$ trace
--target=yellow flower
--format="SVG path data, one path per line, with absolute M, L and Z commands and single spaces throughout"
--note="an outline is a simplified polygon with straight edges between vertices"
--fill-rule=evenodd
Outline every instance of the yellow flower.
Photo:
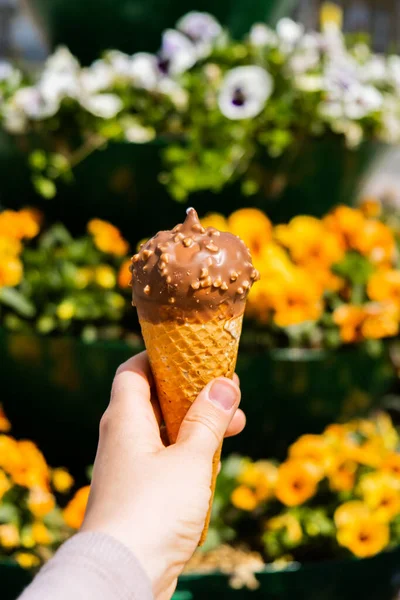
M 40 521 L 36 521 L 32 526 L 32 534 L 35 544 L 42 545 L 48 545 L 53 542 L 53 538 L 48 528 Z
M 93 278 L 93 269 L 86 267 L 82 267 L 78 269 L 77 270 L 75 277 L 75 284 L 78 289 L 84 289 L 92 282 Z
M 325 270 L 341 260 L 344 255 L 344 246 L 340 237 L 335 233 L 327 229 L 323 221 L 309 216 L 297 216 L 287 225 L 280 225 L 275 228 L 275 236 L 284 246 L 288 248 L 295 263 L 317 270 Z
M 0 470 L 0 501 L 7 492 L 11 489 L 11 485 L 9 479 L 3 470 Z
M 268 530 L 275 531 L 279 531 L 282 529 L 286 529 L 286 534 L 289 542 L 293 544 L 298 544 L 302 540 L 303 534 L 302 528 L 300 523 L 297 518 L 293 515 L 287 513 L 282 515 L 275 517 L 267 521 L 266 525 Z
M 208 228 L 210 227 L 225 232 L 229 232 L 229 227 L 227 219 L 223 215 L 219 213 L 209 213 L 201 219 L 201 223 L 204 228 Z
M 118 256 L 123 256 L 127 254 L 129 249 L 129 246 L 122 236 L 119 230 L 108 222 L 97 219 L 93 219 L 88 224 L 88 232 L 93 236 L 94 242 L 98 249 L 105 253 L 112 254 Z
M 360 445 L 356 444 L 350 439 L 343 444 L 343 452 L 347 455 L 348 459 L 356 462 L 359 464 L 374 468 L 378 468 L 382 463 L 386 453 L 382 440 L 378 437 L 366 441 Z
M 127 259 L 123 261 L 119 270 L 118 277 L 118 286 L 124 289 L 128 287 L 129 287 L 132 278 L 132 274 L 130 270 L 131 263 L 131 259 Z
M 358 520 L 370 517 L 371 512 L 369 508 L 366 504 L 359 500 L 353 500 L 343 504 L 337 508 L 334 514 L 334 521 L 337 528 L 342 528 L 346 527 L 351 526 Z
M 395 253 L 396 246 L 393 232 L 383 223 L 376 220 L 369 219 L 365 221 L 364 225 L 359 231 L 355 232 L 352 241 L 353 248 L 357 250 L 376 264 L 392 263 Z
M 21 468 L 21 455 L 19 449 L 18 443 L 15 439 L 10 436 L 0 435 L 0 466 L 8 473 L 12 475 Z
M 380 269 L 371 276 L 368 283 L 367 290 L 370 299 L 376 301 L 382 301 L 386 302 L 390 301 L 400 306 L 400 270 L 392 269 Z
M 250 208 L 245 208 L 236 211 L 229 216 L 228 223 L 230 232 L 240 237 L 249 249 L 255 262 L 262 251 L 263 247 L 271 241 L 272 235 L 272 224 L 264 213 L 258 209 Z
M 303 323 L 309 321 L 316 321 L 321 317 L 323 309 L 322 294 L 320 287 L 311 276 L 304 270 L 299 268 L 293 271 L 293 276 L 289 281 L 279 282 L 271 292 L 271 303 L 275 312 L 274 317 L 275 324 L 281 327 L 286 327 Z
M 373 556 L 381 552 L 388 546 L 390 539 L 390 533 L 388 525 L 377 521 L 370 515 L 367 517 L 359 518 L 347 527 L 339 528 L 337 535 L 338 543 L 342 546 L 347 548 L 356 556 L 360 558 L 365 558 Z
M 82 524 L 84 517 L 89 496 L 90 490 L 90 486 L 85 486 L 78 491 L 73 498 L 66 507 L 63 512 L 64 519 L 67 525 L 73 529 L 79 529 Z
M 56 310 L 56 313 L 58 317 L 59 318 L 66 321 L 72 319 L 74 316 L 76 311 L 76 307 L 74 302 L 70 300 L 65 300 L 59 304 Z
M 343 304 L 336 309 L 333 314 L 333 320 L 335 324 L 339 326 L 341 338 L 345 343 L 349 343 L 358 341 L 362 338 L 361 331 L 361 326 L 364 320 L 365 313 L 363 307 L 349 304 Z
M 385 448 L 390 451 L 394 450 L 398 447 L 399 443 L 399 435 L 396 429 L 393 424 L 391 417 L 387 413 L 383 412 L 379 412 L 375 418 L 375 425 L 376 433 L 382 440 Z
M 231 501 L 233 505 L 237 508 L 241 510 L 248 511 L 253 511 L 257 507 L 258 503 L 257 497 L 253 491 L 245 485 L 241 485 L 232 492 L 231 497 Z
M 302 436 L 293 444 L 289 447 L 289 457 L 292 459 L 302 459 L 312 463 L 320 470 L 321 475 L 325 473 L 333 463 L 334 457 L 331 446 L 328 439 L 325 439 L 323 436 L 307 434 Z
M 381 339 L 396 336 L 399 332 L 400 324 L 399 320 L 400 316 L 400 307 L 388 302 L 384 303 L 376 303 L 367 305 L 364 309 L 364 320 L 361 327 L 361 332 L 364 339 Z
M 346 426 L 341 424 L 332 424 L 327 426 L 323 434 L 325 436 L 332 441 L 339 442 L 345 439 L 348 435 L 348 431 Z
M 95 275 L 96 282 L 102 287 L 106 289 L 111 289 L 115 287 L 116 283 L 116 276 L 113 268 L 107 265 L 101 265 L 96 268 Z
M 372 510 L 375 518 L 383 522 L 389 522 L 395 517 L 400 514 L 400 481 L 396 478 L 387 473 L 379 472 L 375 472 L 364 475 L 361 480 L 359 486 L 359 491 L 362 495 L 365 502 Z
M 317 490 L 320 479 L 320 470 L 312 463 L 296 459 L 289 459 L 280 466 L 278 470 L 278 477 L 276 485 L 276 496 L 281 502 L 287 506 L 297 506 L 302 504 L 314 496 Z
M 321 6 L 320 11 L 320 22 L 322 30 L 334 27 L 340 30 L 343 24 L 343 9 L 335 3 L 328 1 L 324 1 Z
M 53 495 L 49 492 L 42 489 L 42 488 L 37 487 L 30 490 L 27 503 L 29 509 L 35 517 L 40 518 L 44 517 L 52 511 L 55 507 L 55 500 Z
M 392 452 L 387 455 L 381 466 L 382 471 L 400 479 L 400 454 L 396 452 Z
M 6 416 L 2 405 L 0 403 L 0 432 L 2 433 L 6 433 L 10 431 L 11 429 L 11 424 L 9 420 L 8 420 Z
M 61 468 L 57 468 L 52 471 L 52 483 L 55 490 L 60 493 L 65 493 L 69 491 L 74 483 L 74 479 L 66 469 Z
M 17 286 L 21 282 L 23 274 L 23 267 L 22 263 L 19 258 L 13 257 L 0 257 L 0 288 L 5 286 L 12 287 Z
M 364 215 L 368 218 L 376 218 L 380 216 L 382 212 L 382 205 L 378 198 L 371 197 L 369 198 L 364 198 L 360 204 L 360 208 Z
M 345 248 L 349 249 L 353 248 L 353 240 L 360 230 L 364 228 L 366 220 L 362 212 L 358 209 L 352 208 L 345 206 L 339 206 L 323 219 L 324 223 L 329 230 L 339 235 Z
M 19 459 L 20 463 L 19 466 L 14 468 L 12 472 L 12 476 L 15 482 L 19 485 L 31 488 L 41 488 L 47 492 L 49 487 L 49 482 L 50 476 L 49 469 L 43 455 L 34 443 L 30 441 L 23 440 L 18 443 Z
M 19 565 L 23 568 L 26 569 L 31 569 L 38 566 L 40 562 L 39 558 L 33 554 L 26 552 L 20 552 L 16 554 L 15 553 L 14 558 Z
M 274 487 L 277 479 L 277 467 L 268 461 L 258 461 L 255 463 L 245 463 L 244 468 L 238 477 L 238 482 L 244 486 L 251 488 L 255 495 L 258 502 L 264 502 L 272 496 Z
M 19 240 L 26 238 L 33 238 L 38 234 L 40 226 L 41 217 L 39 212 L 29 209 L 25 209 L 20 211 L 6 210 L 0 213 L 0 236 L 10 237 Z
M 339 455 L 331 466 L 328 471 L 328 476 L 330 487 L 333 491 L 339 492 L 344 491 L 350 491 L 354 488 L 357 469 L 358 466 L 356 462 L 348 459 L 346 455 L 342 456 Z
M 0 546 L 6 549 L 10 549 L 18 547 L 20 543 L 20 538 L 18 528 L 13 524 L 2 524 L 0 527 Z

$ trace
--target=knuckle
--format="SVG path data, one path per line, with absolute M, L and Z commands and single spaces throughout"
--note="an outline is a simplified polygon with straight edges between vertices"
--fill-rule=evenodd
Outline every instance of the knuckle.
M 208 430 L 213 436 L 216 442 L 220 443 L 222 434 L 221 435 L 220 429 L 215 421 L 210 414 L 204 413 L 189 413 L 186 418 L 186 423 L 190 425 L 196 426 L 200 426 Z
M 111 410 L 107 409 L 101 418 L 99 426 L 99 432 L 100 438 L 102 438 L 106 437 L 109 433 L 111 428 L 112 422 L 110 411 Z

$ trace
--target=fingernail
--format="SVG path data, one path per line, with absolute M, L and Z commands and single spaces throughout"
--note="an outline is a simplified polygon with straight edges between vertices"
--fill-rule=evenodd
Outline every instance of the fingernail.
M 216 380 L 212 385 L 209 391 L 209 399 L 218 406 L 224 410 L 231 410 L 237 400 L 238 396 L 238 391 L 236 387 L 232 382 L 232 384 L 227 381 L 221 380 Z

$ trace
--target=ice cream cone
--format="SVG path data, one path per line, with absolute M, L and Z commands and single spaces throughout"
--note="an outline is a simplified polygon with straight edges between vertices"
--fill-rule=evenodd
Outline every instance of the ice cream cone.
M 203 389 L 212 379 L 222 376 L 232 378 L 234 373 L 246 299 L 251 286 L 260 276 L 253 266 L 251 256 L 243 241 L 228 232 L 220 232 L 213 228 L 203 228 L 194 209 L 188 209 L 185 223 L 176 226 L 173 230 L 160 232 L 148 241 L 132 259 L 132 284 L 133 302 L 136 306 L 147 350 L 170 443 L 176 442 L 181 424 L 191 405 Z M 214 456 L 211 488 L 214 493 L 221 451 L 221 447 Z M 210 518 L 211 504 L 200 543 L 204 543 Z
M 141 318 L 140 303 L 138 311 L 145 343 L 157 389 L 158 396 L 170 443 L 175 443 L 183 420 L 191 405 L 208 382 L 217 377 L 225 377 L 232 378 L 235 370 L 243 315 L 232 319 L 225 318 L 223 310 L 219 311 L 206 321 L 188 322 L 167 321 L 158 323 L 153 323 Z M 210 519 L 212 504 L 221 452 L 221 446 L 214 457 L 211 487 L 212 493 L 209 511 L 199 545 L 205 542 Z

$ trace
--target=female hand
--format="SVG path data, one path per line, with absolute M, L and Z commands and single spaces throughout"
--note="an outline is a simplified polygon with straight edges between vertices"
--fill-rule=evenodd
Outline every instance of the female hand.
M 101 421 L 99 445 L 94 468 L 90 497 L 82 531 L 94 531 L 109 534 L 130 548 L 150 578 L 156 600 L 167 600 L 172 596 L 179 575 L 197 547 L 209 507 L 213 456 L 225 435 L 234 435 L 244 429 L 245 419 L 243 412 L 239 410 L 240 392 L 237 381 L 220 378 L 209 383 L 194 402 L 181 427 L 176 445 L 165 447 L 160 436 L 158 402 L 151 389 L 151 373 L 145 352 L 129 360 L 118 369 L 113 385 L 110 404 Z

